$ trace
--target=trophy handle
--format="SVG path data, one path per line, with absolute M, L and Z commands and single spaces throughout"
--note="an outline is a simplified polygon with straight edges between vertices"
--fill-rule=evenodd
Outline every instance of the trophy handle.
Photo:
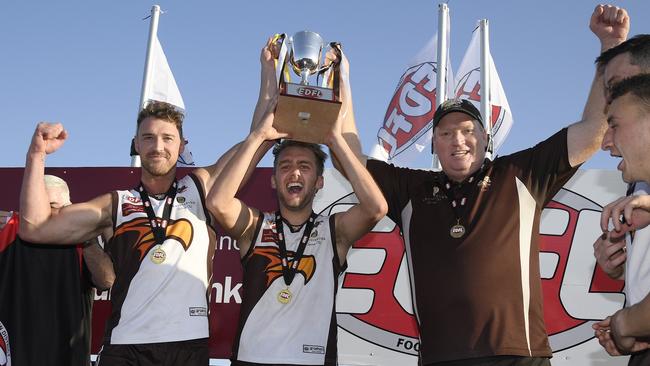
M 333 49 L 337 56 L 337 60 L 327 65 L 322 66 L 318 71 L 318 77 L 322 79 L 321 87 L 329 88 L 329 83 L 330 77 L 332 80 L 332 89 L 334 93 L 336 101 L 340 101 L 339 85 L 340 83 L 340 69 L 339 67 L 342 56 L 341 44 L 338 42 L 330 42 L 328 45 L 329 49 Z
M 275 34 L 273 41 L 279 49 L 278 56 L 276 60 L 276 80 L 278 84 L 278 88 L 284 84 L 285 78 L 289 76 L 286 67 L 287 62 L 288 48 L 287 43 L 289 40 L 285 32 L 281 34 Z

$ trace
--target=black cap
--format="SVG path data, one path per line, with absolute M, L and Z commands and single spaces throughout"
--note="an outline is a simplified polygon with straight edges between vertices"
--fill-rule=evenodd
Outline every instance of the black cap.
M 436 128 L 442 118 L 446 115 L 453 112 L 460 112 L 469 115 L 473 120 L 477 120 L 483 127 L 483 121 L 481 115 L 479 111 L 473 104 L 473 103 L 465 99 L 451 99 L 442 103 L 437 109 L 434 114 L 433 121 L 433 125 L 432 129 Z

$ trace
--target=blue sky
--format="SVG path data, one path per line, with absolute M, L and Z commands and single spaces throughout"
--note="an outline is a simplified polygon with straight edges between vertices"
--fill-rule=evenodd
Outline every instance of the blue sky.
M 397 82 L 408 62 L 437 30 L 437 1 L 342 1 L 298 2 L 172 1 L 159 1 L 163 11 L 158 34 L 185 101 L 187 111 L 185 133 L 199 166 L 210 164 L 232 145 L 245 137 L 257 96 L 259 80 L 259 51 L 270 34 L 280 32 L 292 33 L 305 29 L 317 31 L 328 41 L 340 40 L 351 63 L 351 77 L 357 121 L 365 151 L 376 141 L 376 135 Z M 0 167 L 23 166 L 25 154 L 36 123 L 40 121 L 61 121 L 71 135 L 63 148 L 48 158 L 47 166 L 129 166 L 129 144 L 134 131 L 142 77 L 149 22 L 145 19 L 154 3 L 142 1 L 82 1 L 46 2 L 7 0 L 0 7 L 0 102 L 3 112 L 0 124 L 3 132 Z M 454 70 L 458 68 L 477 20 L 483 18 L 490 19 L 491 50 L 514 115 L 515 124 L 500 154 L 507 154 L 533 145 L 569 123 L 579 119 L 594 72 L 593 60 L 599 53 L 599 44 L 588 28 L 589 17 L 597 2 L 588 0 L 559 2 L 451 0 L 449 4 L 451 12 L 451 59 Z M 650 12 L 650 1 L 622 1 L 614 4 L 627 8 L 632 20 L 631 34 L 650 33 L 650 25 L 644 20 Z M 587 164 L 587 168 L 615 169 L 617 161 L 601 152 Z

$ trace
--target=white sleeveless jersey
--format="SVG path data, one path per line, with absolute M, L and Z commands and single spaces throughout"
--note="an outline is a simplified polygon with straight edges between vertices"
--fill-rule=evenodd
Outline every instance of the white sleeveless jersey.
M 161 247 L 164 251 L 164 260 L 160 264 L 161 252 L 156 250 L 156 243 L 139 193 L 135 190 L 113 192 L 113 212 L 114 234 L 105 249 L 113 260 L 117 277 L 111 290 L 112 312 L 107 325 L 105 342 L 112 344 L 132 344 L 153 343 L 188 340 L 208 337 L 208 307 L 207 296 L 216 236 L 210 224 L 210 217 L 205 208 L 201 183 L 192 174 L 178 180 L 178 191 L 174 201 L 166 233 L 166 239 Z M 165 201 L 149 198 L 158 218 L 162 217 Z M 155 251 L 157 258 L 152 258 Z
M 275 224 L 275 213 L 265 213 L 250 250 L 243 259 L 244 273 L 244 293 L 238 332 L 232 358 L 242 361 L 257 363 L 320 365 L 336 364 L 336 340 L 335 299 L 339 275 L 344 269 L 339 263 L 335 241 L 333 216 L 318 216 L 298 267 L 298 271 L 289 287 L 291 299 L 286 305 L 278 300 L 279 293 L 287 287 L 284 282 Z M 286 222 L 283 226 L 290 266 L 304 230 L 304 226 L 297 232 L 292 232 Z
M 632 234 L 630 233 L 626 234 L 627 254 L 627 260 L 625 266 L 625 291 L 627 296 L 626 301 L 626 306 L 631 306 L 636 304 L 645 298 L 650 290 L 650 226 L 636 231 Z M 635 183 L 634 195 L 641 195 L 650 194 L 650 187 L 647 183 L 641 182 Z

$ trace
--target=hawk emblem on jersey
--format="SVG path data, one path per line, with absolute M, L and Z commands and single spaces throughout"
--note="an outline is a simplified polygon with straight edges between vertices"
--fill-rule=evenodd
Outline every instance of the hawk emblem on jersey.
M 258 256 L 262 257 L 268 261 L 266 265 L 265 271 L 267 278 L 266 286 L 268 287 L 275 279 L 282 276 L 282 271 L 281 256 L 277 247 L 256 247 L 253 253 L 253 256 Z M 304 255 L 300 260 L 297 270 L 297 274 L 302 274 L 305 279 L 305 284 L 307 284 L 314 275 L 316 267 L 316 262 L 313 255 Z M 290 268 L 293 264 L 293 258 L 296 252 L 288 251 L 287 254 L 290 258 L 289 263 Z
M 132 246 L 139 252 L 140 261 L 144 258 L 149 251 L 155 244 L 154 236 L 148 218 L 137 218 L 123 223 L 115 229 L 114 239 L 122 235 L 137 235 L 134 241 L 136 243 Z M 177 220 L 170 220 L 166 230 L 166 236 L 179 242 L 183 247 L 186 252 L 189 248 L 193 238 L 193 228 L 191 223 L 186 219 L 181 219 Z

